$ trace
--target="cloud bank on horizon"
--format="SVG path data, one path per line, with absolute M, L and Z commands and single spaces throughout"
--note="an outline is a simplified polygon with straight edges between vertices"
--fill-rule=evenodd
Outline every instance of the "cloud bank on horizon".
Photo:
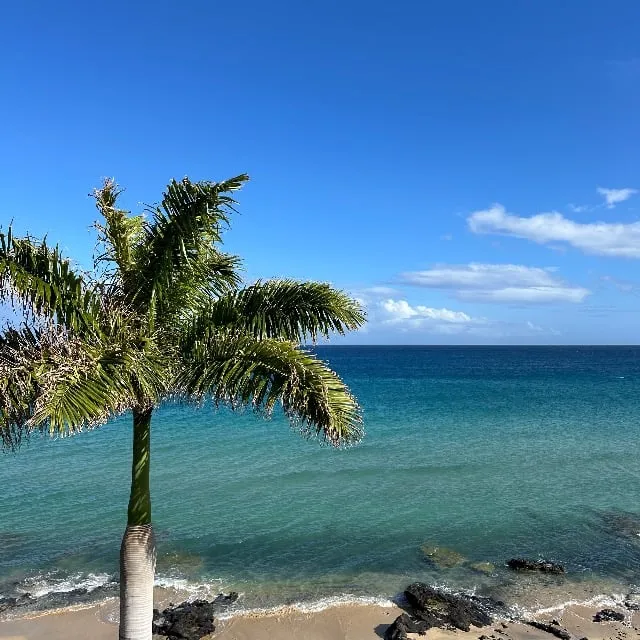
M 566 310 L 571 307 L 598 315 L 598 306 L 590 303 L 594 298 L 609 297 L 612 291 L 627 295 L 640 291 L 640 284 L 606 273 L 597 275 L 591 266 L 577 275 L 584 282 L 574 282 L 562 275 L 559 267 L 546 264 L 535 265 L 529 260 L 525 265 L 509 261 L 455 263 L 437 262 L 425 268 L 389 274 L 389 282 L 357 290 L 356 295 L 367 308 L 370 319 L 370 333 L 387 326 L 409 335 L 458 336 L 467 341 L 515 340 L 519 341 L 570 338 L 570 333 L 531 319 L 528 315 L 540 317 L 539 309 Z M 559 211 L 541 212 L 527 216 L 509 212 L 504 205 L 497 203 L 485 209 L 473 211 L 464 218 L 467 232 L 480 240 L 488 236 L 510 238 L 514 241 L 555 250 L 555 256 L 576 252 L 586 260 L 590 258 L 629 262 L 640 258 L 640 222 L 633 217 L 622 221 L 571 219 Z M 590 213 L 603 208 L 609 210 L 631 199 L 639 191 L 630 187 L 615 189 L 598 187 L 597 192 L 604 200 L 600 205 L 567 206 L 574 213 Z M 520 320 L 505 320 L 501 313 L 490 312 L 502 306 L 517 310 L 524 314 Z M 439 237 L 449 245 L 457 235 L 447 234 Z M 438 306 L 434 301 L 441 302 L 443 298 L 455 301 L 454 305 Z

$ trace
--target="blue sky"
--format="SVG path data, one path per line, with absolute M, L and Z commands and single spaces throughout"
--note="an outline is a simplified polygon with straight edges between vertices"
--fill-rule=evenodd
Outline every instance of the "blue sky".
M 83 265 L 90 265 L 94 237 L 89 227 L 96 214 L 87 193 L 108 175 L 127 188 L 123 201 L 133 210 L 156 200 L 170 177 L 220 179 L 246 171 L 253 179 L 240 196 L 241 210 L 226 238 L 226 248 L 244 256 L 247 280 L 278 275 L 327 281 L 353 293 L 369 307 L 368 329 L 344 340 L 351 343 L 405 343 L 468 344 L 640 343 L 640 278 L 636 275 L 640 251 L 640 69 L 640 5 L 634 0 L 541 2 L 524 0 L 412 2 L 165 2 L 107 3 L 25 1 L 4 6 L 0 32 L 5 52 L 1 64 L 0 222 L 56 241 Z

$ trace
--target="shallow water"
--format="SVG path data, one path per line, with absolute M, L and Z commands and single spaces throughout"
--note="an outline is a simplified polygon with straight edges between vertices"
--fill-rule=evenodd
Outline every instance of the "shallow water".
M 264 606 L 341 596 L 391 596 L 415 579 L 495 595 L 520 604 L 542 599 L 548 604 L 573 596 L 624 591 L 640 581 L 640 347 L 560 347 L 326 347 L 316 349 L 348 381 L 364 408 L 367 435 L 360 446 L 338 451 L 298 438 L 279 416 L 267 422 L 250 412 L 240 415 L 207 407 L 199 411 L 174 405 L 164 407 L 154 416 L 152 486 L 159 553 L 158 573 L 161 584 L 245 592 L 244 606 Z M 64 591 L 82 582 L 87 587 L 117 578 L 119 540 L 125 523 L 130 449 L 130 420 L 124 417 L 94 432 L 58 441 L 34 440 L 16 455 L 3 455 L 0 464 L 0 593 Z M 512 556 L 542 557 L 565 563 L 568 574 L 559 578 L 513 574 L 503 564 Z M 423 543 L 453 549 L 467 560 L 453 568 L 439 568 L 426 560 L 420 548 Z M 470 562 L 492 562 L 496 568 L 487 575 L 472 570 Z

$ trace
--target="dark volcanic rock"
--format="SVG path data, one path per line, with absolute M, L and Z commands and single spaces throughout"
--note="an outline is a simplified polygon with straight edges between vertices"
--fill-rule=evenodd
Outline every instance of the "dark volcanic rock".
M 640 610 L 640 592 L 632 592 L 627 595 L 624 603 L 627 608 L 633 610 Z
M 624 614 L 611 609 L 603 609 L 595 614 L 593 619 L 595 622 L 612 621 L 623 621 L 625 618 Z
M 553 635 L 562 640 L 571 640 L 572 636 L 566 629 L 560 627 L 553 624 L 545 623 L 534 621 L 527 621 L 526 624 L 538 629 L 546 632 Z
M 205 600 L 197 600 L 191 603 L 186 602 L 173 608 L 167 608 L 160 614 L 154 611 L 153 633 L 166 636 L 172 640 L 197 640 L 211 633 L 215 630 L 214 620 L 215 608 L 212 603 Z
M 452 627 L 469 632 L 471 625 L 478 627 L 486 626 L 491 623 L 491 618 L 477 601 L 469 597 L 441 592 L 423 583 L 417 583 L 409 584 L 404 593 L 407 600 L 414 610 L 416 619 L 426 622 L 431 627 Z
M 407 640 L 409 632 L 423 634 L 433 627 L 469 631 L 471 626 L 482 627 L 490 624 L 493 620 L 487 611 L 506 611 L 504 603 L 495 601 L 489 598 L 481 598 L 473 596 L 455 595 L 437 590 L 423 583 L 416 582 L 408 586 L 404 593 L 407 603 L 407 613 L 400 616 L 387 629 L 384 636 L 385 640 Z
M 393 624 L 389 626 L 384 635 L 384 640 L 407 640 L 408 636 L 407 633 L 415 633 L 424 634 L 430 627 L 426 622 L 412 619 L 409 615 L 405 613 L 398 617 Z
M 226 596 L 221 594 L 214 600 L 210 602 L 205 600 L 196 600 L 192 602 L 185 602 L 176 606 L 170 606 L 161 613 L 154 608 L 153 623 L 153 633 L 174 640 L 197 640 L 212 633 L 215 629 L 214 617 L 216 613 L 229 607 L 238 597 L 237 593 L 233 592 Z
M 239 594 L 236 592 L 230 592 L 228 595 L 220 594 L 213 600 L 212 604 L 216 607 L 216 611 L 224 611 L 234 603 L 237 601 Z
M 24 607 L 34 603 L 36 599 L 29 593 L 26 593 L 16 597 L 0 597 L 0 613 L 14 609 Z
M 564 574 L 565 570 L 564 566 L 556 563 L 545 561 L 532 561 L 522 558 L 514 558 L 507 561 L 507 566 L 512 569 L 522 571 L 536 571 L 555 574 Z

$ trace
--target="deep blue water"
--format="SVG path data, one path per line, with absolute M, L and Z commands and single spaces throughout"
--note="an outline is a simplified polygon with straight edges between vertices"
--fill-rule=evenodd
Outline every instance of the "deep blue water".
M 459 588 L 471 588 L 517 600 L 538 577 L 512 575 L 503 564 L 514 555 L 550 558 L 568 566 L 566 579 L 544 579 L 549 590 L 562 598 L 576 588 L 592 593 L 640 584 L 640 347 L 319 347 L 315 350 L 345 378 L 364 407 L 366 437 L 359 446 L 339 451 L 299 438 L 279 416 L 267 421 L 249 412 L 241 415 L 208 407 L 199 411 L 174 405 L 159 409 L 153 423 L 152 488 L 161 581 L 180 580 L 244 592 L 247 604 L 274 603 L 344 594 L 391 596 L 415 578 Z M 117 573 L 119 540 L 125 524 L 130 458 L 130 419 L 125 416 L 91 433 L 56 441 L 35 439 L 17 454 L 0 457 L 0 591 L 66 589 L 73 584 L 96 584 Z M 453 549 L 467 560 L 452 568 L 439 568 L 426 560 L 419 547 L 424 544 Z M 487 576 L 470 568 L 472 562 L 491 562 L 496 566 Z

